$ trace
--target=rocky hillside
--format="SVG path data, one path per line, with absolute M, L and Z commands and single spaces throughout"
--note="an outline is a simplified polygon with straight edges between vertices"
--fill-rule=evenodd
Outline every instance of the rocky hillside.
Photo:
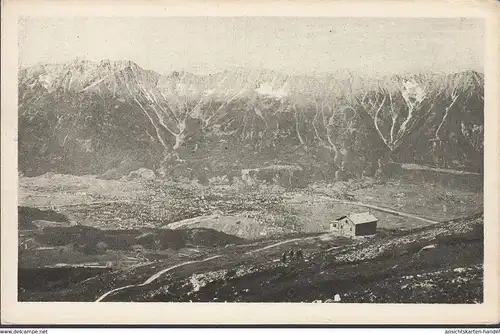
M 480 214 L 404 233 L 380 237 L 380 239 L 341 248 L 337 253 L 321 251 L 306 255 L 306 261 L 293 261 L 289 263 L 271 262 L 251 265 L 247 264 L 217 268 L 206 267 L 194 273 L 171 277 L 150 285 L 125 291 L 110 297 L 108 301 L 147 301 L 258 302 L 331 302 L 336 301 L 354 303 L 372 302 L 385 303 L 481 303 L 482 299 L 483 215 Z
M 52 289 L 44 286 L 34 289 L 29 286 L 32 278 L 23 283 L 26 290 L 21 292 L 21 300 L 68 301 L 98 301 L 201 302 L 334 302 L 361 303 L 369 302 L 386 303 L 481 303 L 483 299 L 483 214 L 479 214 L 409 231 L 381 232 L 376 236 L 365 240 L 347 241 L 336 239 L 328 239 L 326 235 L 299 237 L 286 244 L 273 241 L 214 249 L 189 260 L 179 259 L 174 262 L 155 262 L 138 267 L 105 273 L 95 271 L 93 279 L 67 282 L 58 289 Z M 280 261 L 282 252 L 294 248 L 304 249 L 304 260 Z
M 481 170 L 483 149 L 483 75 L 472 71 L 447 75 L 415 75 L 365 79 L 351 73 L 336 73 L 319 77 L 289 76 L 262 69 L 238 69 L 202 76 L 179 72 L 163 75 L 140 68 L 137 64 L 126 61 L 113 62 L 109 61 L 95 62 L 77 60 L 63 64 L 43 64 L 21 70 L 19 74 L 19 167 L 25 175 L 38 175 L 49 171 L 76 174 L 99 174 L 114 170 L 123 175 L 142 167 L 150 168 L 160 176 L 183 176 L 202 180 L 206 177 L 239 174 L 242 168 L 258 168 L 274 165 L 299 165 L 308 176 L 324 179 L 382 172 L 389 161 L 420 163 L 440 167 Z

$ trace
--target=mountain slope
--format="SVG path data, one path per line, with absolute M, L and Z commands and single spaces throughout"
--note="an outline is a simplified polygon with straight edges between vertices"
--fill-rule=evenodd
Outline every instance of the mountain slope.
M 110 298 L 109 301 L 127 300 L 140 301 L 190 301 L 293 302 L 333 301 L 335 295 L 339 294 L 342 302 L 441 303 L 473 303 L 482 301 L 483 216 L 480 214 L 416 230 L 411 233 L 400 233 L 340 249 L 335 251 L 306 254 L 307 262 L 276 263 L 270 260 L 280 254 L 265 254 L 269 262 L 258 264 L 235 264 L 221 268 L 205 266 L 172 279 L 167 277 L 162 281 L 140 289 L 132 289 Z
M 99 174 L 116 168 L 124 174 L 140 167 L 152 168 L 159 175 L 197 177 L 201 174 L 218 175 L 237 173 L 243 168 L 256 168 L 265 165 L 298 163 L 308 167 L 310 174 L 332 179 L 339 170 L 345 175 L 372 174 L 383 169 L 388 161 L 420 163 L 434 166 L 482 170 L 483 141 L 483 75 L 472 71 L 442 76 L 436 75 L 366 79 L 350 74 L 319 76 L 289 76 L 263 69 L 239 69 L 203 76 L 178 71 L 164 76 L 144 69 L 131 62 L 92 62 L 76 60 L 65 64 L 41 65 L 21 70 L 19 85 L 19 165 L 22 172 L 33 176 L 49 171 L 76 174 Z
M 311 236 L 278 242 L 243 245 L 219 249 L 189 260 L 165 261 L 134 268 L 105 273 L 95 273 L 96 277 L 54 290 L 41 290 L 22 294 L 22 300 L 62 300 L 95 301 L 102 296 L 106 297 L 100 301 L 200 302 L 332 302 L 338 294 L 341 302 L 356 303 L 370 302 L 387 303 L 480 303 L 483 299 L 482 289 L 483 273 L 483 213 L 405 232 L 379 233 L 376 237 L 361 241 L 347 243 L 336 239 L 334 246 L 320 243 L 329 235 Z M 299 247 L 304 249 L 305 260 L 280 262 L 282 252 Z

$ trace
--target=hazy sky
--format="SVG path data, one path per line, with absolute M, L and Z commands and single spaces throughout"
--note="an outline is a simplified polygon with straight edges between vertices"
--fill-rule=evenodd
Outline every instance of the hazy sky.
M 166 73 L 175 70 L 185 70 L 197 73 L 207 73 L 240 66 L 263 67 L 290 73 L 327 72 L 342 68 L 367 73 L 397 73 L 407 71 L 453 71 L 471 69 L 482 71 L 484 54 L 484 26 L 481 21 L 472 19 L 426 19 L 320 18 L 237 17 L 233 18 L 170 18 L 166 17 L 136 18 L 55 18 L 32 18 L 20 21 L 19 41 L 20 61 L 22 67 L 33 65 L 38 62 L 59 62 L 79 58 L 91 60 L 122 59 L 132 60 L 144 68 Z

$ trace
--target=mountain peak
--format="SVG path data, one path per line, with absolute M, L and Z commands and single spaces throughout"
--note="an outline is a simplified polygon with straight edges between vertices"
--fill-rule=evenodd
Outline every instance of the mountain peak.
M 174 71 L 165 75 L 161 75 L 154 71 L 144 69 L 132 61 L 123 59 L 119 60 L 104 59 L 100 61 L 91 61 L 79 57 L 67 62 L 58 64 L 38 64 L 20 72 L 20 85 L 34 89 L 41 87 L 46 90 L 53 91 L 58 89 L 80 91 L 96 91 L 100 94 L 104 91 L 128 94 L 139 91 L 156 89 L 163 92 L 170 91 L 185 91 L 177 89 L 179 85 L 189 90 L 192 96 L 202 96 L 209 92 L 210 96 L 225 98 L 236 94 L 240 97 L 253 94 L 280 99 L 288 95 L 293 95 L 302 97 L 343 96 L 358 91 L 373 89 L 389 92 L 397 92 L 409 85 L 429 88 L 428 84 L 453 87 L 460 86 L 462 90 L 481 88 L 483 84 L 483 74 L 470 70 L 444 76 L 433 73 L 424 74 L 420 73 L 405 75 L 392 75 L 380 77 L 365 77 L 344 68 L 330 73 L 306 74 L 284 74 L 271 69 L 252 67 L 236 67 L 208 75 L 198 75 L 184 70 Z
M 85 91 L 94 87 L 98 88 L 104 85 L 113 85 L 116 92 L 116 85 L 124 84 L 133 80 L 141 83 L 148 88 L 156 85 L 159 76 L 156 72 L 145 70 L 135 63 L 129 60 L 114 60 L 106 59 L 99 61 L 91 61 L 86 59 L 76 58 L 67 62 L 56 64 L 39 64 L 21 70 L 21 76 L 20 85 L 34 89 L 41 87 L 49 92 L 61 89 L 65 91 L 71 90 L 76 91 Z

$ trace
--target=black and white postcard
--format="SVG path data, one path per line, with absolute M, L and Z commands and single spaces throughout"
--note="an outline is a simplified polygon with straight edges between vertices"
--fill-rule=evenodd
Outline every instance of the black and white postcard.
M 390 322 L 418 321 L 418 311 L 430 322 L 493 321 L 498 317 L 498 143 L 498 96 L 498 62 L 488 42 L 492 37 L 493 8 L 463 4 L 445 14 L 411 4 L 366 6 L 354 3 L 292 4 L 250 6 L 241 4 L 114 5 L 48 2 L 44 7 L 6 1 L 2 39 L 2 276 L 2 320 L 81 322 L 85 321 L 172 323 L 281 323 Z

